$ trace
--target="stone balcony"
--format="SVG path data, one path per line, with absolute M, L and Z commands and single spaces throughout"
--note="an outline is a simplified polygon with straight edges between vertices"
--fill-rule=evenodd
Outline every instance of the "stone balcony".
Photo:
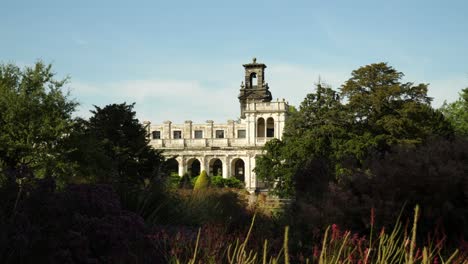
M 256 141 L 249 144 L 246 138 L 208 138 L 204 139 L 154 139 L 150 141 L 150 145 L 155 148 L 159 149 L 160 148 L 174 149 L 195 148 L 200 148 L 221 147 L 219 148 L 228 147 L 249 147 L 262 146 L 273 138 L 257 138 Z

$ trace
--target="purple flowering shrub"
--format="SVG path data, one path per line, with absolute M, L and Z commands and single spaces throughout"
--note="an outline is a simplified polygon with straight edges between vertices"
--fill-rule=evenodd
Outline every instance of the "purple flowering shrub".
M 161 258 L 157 255 L 152 242 L 146 235 L 148 231 L 142 218 L 131 212 L 122 210 L 118 197 L 111 187 L 104 185 L 71 185 L 60 191 L 55 191 L 55 184 L 53 179 L 48 178 L 41 180 L 34 180 L 34 185 L 26 187 L 22 199 L 21 196 L 13 216 L 3 215 L 3 221 L 8 227 L 5 235 L 6 239 L 1 239 L 0 262 L 5 263 L 158 263 Z

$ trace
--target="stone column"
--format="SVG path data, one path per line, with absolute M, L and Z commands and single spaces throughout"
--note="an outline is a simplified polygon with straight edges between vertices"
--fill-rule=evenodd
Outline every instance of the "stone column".
M 204 169 L 207 173 L 208 171 L 206 169 L 206 156 L 203 156 L 199 158 L 200 164 L 200 174 Z
M 276 139 L 281 139 L 280 124 L 281 120 L 280 119 L 280 113 L 277 113 L 276 116 L 274 126 L 275 131 L 274 132 L 274 137 L 278 138 Z
M 234 124 L 234 120 L 227 120 L 228 124 L 225 138 L 235 138 L 235 131 Z
M 214 121 L 212 120 L 207 120 L 206 123 L 207 123 L 206 127 L 206 131 L 205 135 L 206 134 L 205 138 L 211 138 L 209 139 L 213 138 L 213 125 Z
M 250 165 L 249 171 L 250 175 L 250 190 L 251 192 L 255 191 L 255 190 L 257 186 L 257 181 L 255 172 L 252 170 L 254 169 L 256 165 L 255 164 L 255 155 L 254 155 L 249 158 L 251 160 Z
M 171 133 L 171 126 L 172 122 L 170 121 L 164 121 L 163 124 L 163 129 L 161 137 L 163 139 L 170 139 L 172 138 Z
M 178 165 L 178 173 L 180 177 L 182 177 L 184 173 L 185 170 L 186 172 L 186 164 L 184 158 L 185 157 L 178 157 L 177 159 L 179 167 Z
M 256 123 L 257 123 L 255 114 L 249 114 L 247 118 L 248 118 L 247 127 L 247 135 L 248 145 L 255 145 L 256 143 L 256 136 L 257 138 L 256 132 L 257 134 L 256 127 Z
M 228 173 L 230 173 L 229 168 L 230 168 L 229 163 L 230 161 L 228 157 L 223 157 L 225 158 L 221 158 L 222 164 L 222 177 L 224 178 L 228 178 L 230 174 Z
M 185 139 L 189 139 L 193 138 L 192 133 L 192 121 L 190 120 L 186 120 L 188 121 L 185 121 L 183 134 L 183 138 Z
M 250 190 L 251 182 L 250 180 L 251 176 L 251 169 L 252 171 L 251 164 L 251 160 L 250 156 L 247 156 L 244 162 L 244 180 L 245 186 L 247 190 Z

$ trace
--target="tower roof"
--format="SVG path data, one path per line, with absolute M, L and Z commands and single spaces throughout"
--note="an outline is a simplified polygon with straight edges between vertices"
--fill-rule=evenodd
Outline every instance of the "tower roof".
M 242 65 L 246 68 L 266 68 L 267 66 L 265 64 L 261 63 L 257 63 L 257 59 L 255 57 L 253 58 L 251 63 L 244 64 Z

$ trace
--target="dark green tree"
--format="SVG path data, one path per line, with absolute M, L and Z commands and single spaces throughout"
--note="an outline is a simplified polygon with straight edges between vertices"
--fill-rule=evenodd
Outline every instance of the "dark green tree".
M 69 157 L 79 164 L 77 177 L 89 182 L 112 184 L 117 190 L 125 190 L 135 188 L 140 189 L 144 188 L 161 175 L 161 170 L 164 159 L 160 152 L 148 145 L 149 141 L 146 130 L 136 117 L 136 113 L 133 110 L 134 104 L 121 103 L 108 105 L 103 108 L 95 106 L 95 110 L 92 110 L 93 116 L 87 121 L 82 120 L 80 124 L 76 126 L 74 132 L 71 137 L 72 141 L 71 145 L 79 146 L 74 151 Z
M 290 112 L 288 119 L 287 119 L 282 141 L 274 139 L 265 145 L 265 151 L 264 155 L 257 158 L 255 171 L 259 177 L 274 185 L 278 195 L 287 196 L 294 194 L 297 175 L 297 172 L 303 165 L 311 160 L 319 158 L 327 161 L 326 166 L 334 166 L 332 162 L 337 158 L 336 151 L 342 144 L 347 132 L 347 114 L 343 111 L 343 107 L 338 93 L 326 85 L 318 84 L 314 93 L 308 94 L 300 106 L 299 111 Z
M 430 107 L 431 98 L 427 96 L 427 84 L 415 84 L 410 82 L 402 83 L 401 80 L 404 75 L 385 63 L 377 63 L 362 67 L 352 72 L 352 77 L 341 86 L 341 94 L 347 102 L 345 109 L 351 116 L 350 120 L 354 139 L 349 142 L 349 150 L 352 154 L 360 159 L 364 158 L 369 148 L 375 148 L 381 151 L 386 151 L 391 145 L 412 144 L 420 144 L 431 135 L 448 136 L 452 133 L 450 125 L 443 117 L 439 111 Z
M 339 93 L 321 84 L 317 86 L 316 92 L 307 95 L 297 112 L 291 114 L 286 123 L 282 141 L 271 141 L 265 145 L 265 155 L 257 159 L 256 173 L 262 178 L 274 185 L 277 193 L 284 196 L 293 195 L 298 186 L 305 190 L 308 183 L 318 184 L 314 175 L 305 175 L 310 169 L 304 170 L 304 167 L 319 169 L 323 184 L 327 184 L 327 179 L 339 181 L 351 173 L 351 169 L 359 168 L 370 152 L 383 154 L 389 151 L 393 145 L 419 145 L 434 136 L 450 137 L 452 133 L 451 125 L 444 117 L 440 111 L 434 109 L 430 106 L 431 98 L 427 96 L 427 84 L 401 83 L 402 74 L 383 62 L 362 67 L 352 72 L 352 77 L 344 83 Z
M 456 134 L 463 137 L 468 138 L 468 88 L 464 88 L 460 94 L 460 98 L 456 101 L 452 103 L 448 103 L 444 102 L 443 107 L 442 105 L 441 110 L 444 115 L 453 126 Z
M 52 176 L 64 176 L 69 166 L 62 159 L 64 151 L 62 144 L 70 132 L 73 124 L 72 115 L 77 103 L 69 99 L 68 93 L 61 91 L 69 79 L 56 80 L 51 66 L 39 61 L 32 66 L 22 69 L 12 64 L 0 64 L 0 169 L 7 175 L 14 177 L 23 177 L 25 173 L 35 177 Z

